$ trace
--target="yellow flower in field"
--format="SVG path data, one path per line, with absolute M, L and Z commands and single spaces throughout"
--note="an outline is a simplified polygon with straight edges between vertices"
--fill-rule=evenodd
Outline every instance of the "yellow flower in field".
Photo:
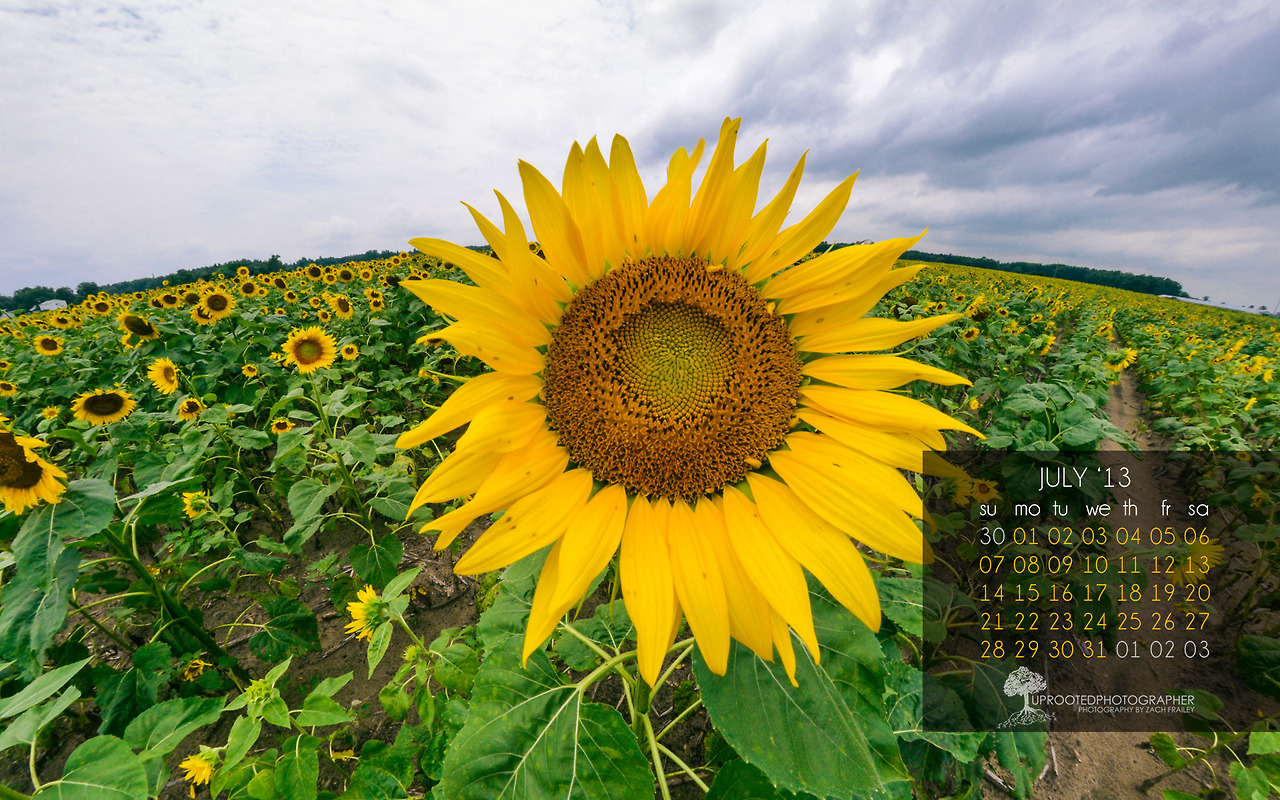
M 6 380 L 0 380 L 0 396 L 12 396 L 16 394 L 18 390 L 16 384 Z
M 199 314 L 196 321 L 208 324 L 221 320 L 233 312 L 236 301 L 230 295 L 218 288 L 214 288 L 201 296 L 198 304 Z
M 62 482 L 67 476 L 62 470 L 46 461 L 36 453 L 36 448 L 44 447 L 45 443 L 37 439 L 15 435 L 8 431 L 0 431 L 0 500 L 6 509 L 18 515 L 43 501 L 53 504 L 59 503 L 68 486 Z
M 292 430 L 295 426 L 293 422 L 285 418 L 275 418 L 271 424 L 271 430 L 273 433 L 280 434 Z
M 244 297 L 252 297 L 257 295 L 259 288 L 256 283 L 250 280 L 245 280 L 240 282 L 237 288 L 240 295 Z
M 340 267 L 337 271 L 336 275 L 337 279 L 345 283 L 353 282 L 356 278 L 356 273 L 351 269 L 347 267 Z
M 946 448 L 940 429 L 974 430 L 922 403 L 887 390 L 921 379 L 953 386 L 966 379 L 892 355 L 877 355 L 960 317 L 955 314 L 903 322 L 865 317 L 886 292 L 914 278 L 923 265 L 894 269 L 894 262 L 919 236 L 846 247 L 801 261 L 831 231 L 848 201 L 853 176 L 840 183 L 806 218 L 782 230 L 803 168 L 803 158 L 775 199 L 753 214 L 765 148 L 735 168 L 734 147 L 740 121 L 726 119 L 702 184 L 694 194 L 691 177 L 704 149 L 678 150 L 669 163 L 667 184 L 649 201 L 625 138 L 615 137 L 608 163 L 595 140 L 571 150 L 561 192 L 526 162 L 519 166 L 534 235 L 546 256 L 531 250 L 526 229 L 510 204 L 499 194 L 505 232 L 471 209 L 496 258 L 439 239 L 412 240 L 424 254 L 460 266 L 477 286 L 445 280 L 406 280 L 400 284 L 456 323 L 430 333 L 494 369 L 461 385 L 427 421 L 398 439 L 398 447 L 413 447 L 470 422 L 454 451 L 422 484 L 411 506 L 472 498 L 424 526 L 444 549 L 475 517 L 507 509 L 456 565 L 461 574 L 489 572 L 551 544 L 533 600 L 524 646 L 525 657 L 539 648 L 617 552 L 624 603 L 637 630 L 639 672 L 652 685 L 684 615 L 711 670 L 724 674 L 733 637 L 769 661 L 776 647 L 785 668 L 794 675 L 791 627 L 815 656 L 819 652 L 803 570 L 811 571 L 839 601 L 875 630 L 882 619 L 875 585 L 855 542 L 917 564 L 930 556 L 915 519 L 923 516 L 921 499 L 899 470 L 921 471 L 924 450 Z
M 118 325 L 125 333 L 126 337 L 132 336 L 141 341 L 151 341 L 159 338 L 160 333 L 146 317 L 124 311 L 117 318 Z
M 981 405 L 980 400 L 976 397 L 971 397 L 968 403 L 968 408 L 971 410 L 977 410 Z
M 323 323 L 327 323 L 332 320 L 332 315 L 328 309 L 319 309 L 316 315 L 318 320 Z
M 966 341 L 970 342 L 976 340 L 980 333 L 979 329 L 975 327 L 971 327 L 962 332 L 962 338 Z
M 998 491 L 996 485 L 990 481 L 982 480 L 973 480 L 971 492 L 973 498 L 982 503 L 998 498 Z
M 1225 549 L 1216 537 L 1203 542 L 1198 540 L 1189 546 L 1185 558 L 1181 563 L 1181 569 L 1175 571 L 1174 580 L 1177 584 L 1202 582 L 1206 579 L 1208 572 L 1221 563 L 1225 554 Z
M 337 353 L 336 342 L 333 337 L 317 325 L 303 329 L 293 329 L 283 346 L 286 363 L 296 365 L 300 373 L 307 374 L 332 365 Z
M 128 392 L 116 389 L 107 390 L 100 389 L 81 394 L 73 401 L 72 408 L 73 416 L 77 419 L 89 422 L 92 425 L 100 425 L 115 422 L 125 418 L 136 408 L 136 402 Z
M 328 302 L 334 313 L 343 319 L 350 319 L 353 315 L 354 311 L 349 298 L 345 295 L 327 295 Z
M 242 375 L 249 378 L 253 378 L 258 376 L 259 370 L 257 366 L 253 364 L 246 364 L 242 366 L 241 371 Z
M 1255 509 L 1261 508 L 1269 499 L 1268 493 L 1263 490 L 1261 486 L 1255 484 L 1253 493 L 1250 499 L 1250 506 Z
M 185 666 L 181 673 L 181 679 L 186 682 L 191 682 L 197 680 L 203 673 L 206 668 L 213 665 L 209 662 L 205 662 L 200 658 L 196 658 Z
M 198 785 L 209 784 L 214 771 L 214 764 L 210 762 L 218 757 L 212 752 L 205 752 L 188 757 L 178 765 L 183 771 L 185 780 L 191 784 L 191 794 L 194 798 L 194 787 Z
M 250 269 L 246 266 L 242 265 L 237 268 L 236 273 L 237 277 L 243 279 L 250 277 Z
M 192 421 L 198 419 L 201 413 L 206 407 L 202 401 L 198 398 L 192 397 L 188 397 L 181 402 L 175 411 L 181 420 Z
M 47 406 L 42 409 L 41 414 L 44 419 L 57 419 L 61 412 L 60 406 Z
M 64 351 L 63 340 L 55 337 L 44 335 L 39 335 L 33 341 L 33 346 L 38 353 L 45 356 L 54 356 L 60 354 Z
M 349 602 L 347 606 L 348 613 L 352 617 L 352 621 L 345 626 L 344 632 L 348 634 L 356 634 L 358 639 L 371 639 L 373 631 L 379 621 L 380 601 L 374 588 L 369 584 L 357 593 L 357 601 Z
M 178 387 L 178 372 L 175 364 L 168 358 L 156 358 L 148 368 L 147 377 L 161 394 L 168 395 L 173 393 Z
M 11 362 L 4 360 L 0 360 L 0 371 L 7 371 L 11 366 Z
M 1250 397 L 1243 408 L 1243 411 L 1249 411 L 1257 402 L 1257 397 Z
M 104 299 L 96 299 L 98 300 L 88 301 L 88 307 L 94 312 L 100 315 L 105 315 L 110 313 L 114 307 L 112 303 Z
M 358 347 L 354 344 L 346 344 L 341 349 L 341 355 L 344 360 L 352 360 L 358 357 L 359 353 Z
M 184 514 L 193 520 L 209 509 L 208 504 L 209 499 L 207 493 L 200 491 L 198 492 L 187 492 L 183 493 Z

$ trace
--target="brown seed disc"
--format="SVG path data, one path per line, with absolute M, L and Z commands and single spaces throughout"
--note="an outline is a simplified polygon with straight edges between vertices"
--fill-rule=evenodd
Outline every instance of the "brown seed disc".
M 575 463 L 590 470 L 596 480 L 622 484 L 636 493 L 688 500 L 717 491 L 760 465 L 787 432 L 798 395 L 801 364 L 784 322 L 738 273 L 715 269 L 701 260 L 662 256 L 624 263 L 580 291 L 568 306 L 547 350 L 543 395 L 551 423 Z

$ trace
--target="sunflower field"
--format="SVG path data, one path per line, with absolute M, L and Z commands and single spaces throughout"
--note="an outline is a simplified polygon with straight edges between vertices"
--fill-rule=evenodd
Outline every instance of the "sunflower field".
M 1052 757 L 1047 730 L 995 731 L 989 718 L 1013 701 L 995 690 L 1019 665 L 947 651 L 947 634 L 974 624 L 975 599 L 930 576 L 929 561 L 960 567 L 975 554 L 956 539 L 980 506 L 1010 489 L 1008 473 L 983 473 L 930 458 L 940 452 L 1078 453 L 1140 444 L 1108 414 L 1120 381 L 1145 395 L 1142 434 L 1159 438 L 1191 497 L 1233 516 L 1233 551 L 1207 550 L 1238 589 L 1233 606 L 1211 609 L 1236 631 L 1237 658 L 1259 696 L 1280 698 L 1280 557 L 1275 538 L 1280 471 L 1263 457 L 1280 438 L 1277 321 L 1072 283 L 900 260 L 919 236 L 815 252 L 847 205 L 853 177 L 786 228 L 804 159 L 775 198 L 756 209 L 765 147 L 735 164 L 736 119 L 726 121 L 697 189 L 692 177 L 704 148 L 676 151 L 660 190 L 646 192 L 625 139 L 572 147 L 561 189 L 523 161 L 519 166 L 532 232 L 501 194 L 502 227 L 472 209 L 484 249 L 427 238 L 392 259 L 250 274 L 124 295 L 96 294 L 79 306 L 0 322 L 0 797 L 461 798 L 919 798 L 1034 797 Z M 1164 788 L 1165 797 L 1268 797 L 1280 787 L 1280 716 L 1262 711 L 1248 729 L 1221 730 L 1202 718 L 1197 746 L 1156 733 L 1150 742 L 1172 776 L 1231 755 L 1199 794 Z M 924 723 L 926 684 L 947 697 L 945 733 Z

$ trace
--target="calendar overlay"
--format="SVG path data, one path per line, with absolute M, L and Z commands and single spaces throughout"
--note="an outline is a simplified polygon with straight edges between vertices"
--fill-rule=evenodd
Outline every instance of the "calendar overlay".
M 976 715 L 986 730 L 1175 731 L 1198 727 L 1244 729 L 1277 709 L 1278 701 L 1249 687 L 1260 679 L 1244 646 L 1258 640 L 1261 615 L 1247 613 L 1261 588 L 1253 578 L 1260 536 L 1274 536 L 1274 529 L 1255 523 L 1260 513 L 1221 489 L 1244 468 L 1274 474 L 1277 465 L 1264 453 L 1237 454 L 1226 462 L 1165 453 L 1121 452 L 1061 454 L 946 454 L 947 461 L 974 479 L 944 479 L 933 485 L 927 509 L 939 529 L 931 535 L 936 558 L 926 569 L 923 585 L 927 670 L 923 690 L 923 728 L 941 732 L 970 730 Z M 1188 501 L 1187 475 L 1195 476 L 1196 488 L 1213 503 Z M 965 715 L 954 708 L 962 696 L 982 707 Z

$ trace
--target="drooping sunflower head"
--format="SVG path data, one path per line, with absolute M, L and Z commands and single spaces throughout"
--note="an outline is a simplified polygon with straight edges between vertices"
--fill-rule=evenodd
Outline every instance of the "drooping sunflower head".
M 136 402 L 129 393 L 118 389 L 98 389 L 78 396 L 72 404 L 73 417 L 88 422 L 92 425 L 108 424 L 123 419 L 133 412 L 136 406 Z
M 176 410 L 177 415 L 184 421 L 192 421 L 198 419 L 201 413 L 206 407 L 200 399 L 195 397 L 188 397 L 181 402 Z
M 59 502 L 67 487 L 62 481 L 68 477 L 62 470 L 46 461 L 37 454 L 36 448 L 43 447 L 44 443 L 36 439 L 18 436 L 8 431 L 0 430 L 0 500 L 6 509 L 18 515 L 43 501 L 55 504 Z
M 296 365 L 300 373 L 307 374 L 331 366 L 336 358 L 337 352 L 336 340 L 319 326 L 313 326 L 303 329 L 293 329 L 283 346 L 286 363 Z
M 847 203 L 854 177 L 844 180 L 804 219 L 783 229 L 804 165 L 803 157 L 776 198 L 755 209 L 765 147 L 739 166 L 733 163 L 739 120 L 726 120 L 697 193 L 691 180 L 704 145 L 672 156 L 665 185 L 649 200 L 625 138 L 615 137 L 608 162 L 595 141 L 572 148 L 560 190 L 524 161 L 519 167 L 537 249 L 514 209 L 499 193 L 505 231 L 471 209 L 493 257 L 436 238 L 411 241 L 425 255 L 459 266 L 475 285 L 446 280 L 407 280 L 399 284 L 456 322 L 431 334 L 494 370 L 462 385 L 425 423 L 400 437 L 399 447 L 415 446 L 469 422 L 453 453 L 421 486 L 412 507 L 470 496 L 468 502 L 424 525 L 444 548 L 477 516 L 506 509 L 455 567 L 461 574 L 485 573 L 552 544 L 535 593 L 524 648 L 526 656 L 540 646 L 618 551 L 623 596 L 637 631 L 639 671 L 652 684 L 683 613 L 711 670 L 724 674 L 733 637 L 769 661 L 776 652 L 792 675 L 796 664 L 789 628 L 818 654 L 804 574 L 806 568 L 869 627 L 878 628 L 881 616 L 874 583 L 854 540 L 890 556 L 919 563 L 929 554 L 918 528 L 922 501 L 900 470 L 922 471 L 925 450 L 946 448 L 941 429 L 973 430 L 924 404 L 889 390 L 919 379 L 945 384 L 968 383 L 962 377 L 881 353 L 960 317 L 956 314 L 899 322 L 866 316 L 886 292 L 913 279 L 922 266 L 894 269 L 895 261 L 919 236 L 845 247 L 805 258 L 830 232 Z
M 178 387 L 178 369 L 172 360 L 168 358 L 156 358 L 149 367 L 147 377 L 161 394 L 172 394 Z
M 62 339 L 46 335 L 39 335 L 34 338 L 33 343 L 35 350 L 42 355 L 47 356 L 54 356 L 62 353 L 64 348 Z
M 143 341 L 150 341 L 159 338 L 160 332 L 146 317 L 125 311 L 116 318 L 120 328 L 128 335 L 134 336 Z
M 184 492 L 183 497 L 184 513 L 188 518 L 195 519 L 209 509 L 209 498 L 206 492 L 200 491 L 195 492 Z

